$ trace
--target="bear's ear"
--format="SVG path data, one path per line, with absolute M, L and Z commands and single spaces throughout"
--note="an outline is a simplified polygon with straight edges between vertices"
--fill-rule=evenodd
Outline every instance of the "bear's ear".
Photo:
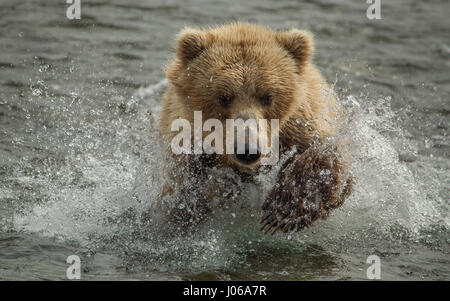
M 310 59 L 313 54 L 314 50 L 313 40 L 313 36 L 311 32 L 302 30 L 293 29 L 291 30 L 277 33 L 276 38 L 277 42 L 286 50 L 299 62 L 300 66 L 304 66 L 305 63 Z
M 187 28 L 183 28 L 177 36 L 177 43 L 176 52 L 178 57 L 183 63 L 187 63 L 199 55 L 202 51 L 208 47 L 211 42 L 211 36 L 204 31 L 199 29 Z

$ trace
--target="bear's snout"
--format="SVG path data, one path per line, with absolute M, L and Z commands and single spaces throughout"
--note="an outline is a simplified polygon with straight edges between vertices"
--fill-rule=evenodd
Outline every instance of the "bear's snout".
M 245 148 L 243 152 L 238 149 L 237 144 L 235 147 L 235 158 L 241 163 L 246 165 L 250 165 L 253 164 L 258 161 L 261 157 L 261 152 L 258 146 L 256 149 L 250 147 L 248 143 L 245 143 Z

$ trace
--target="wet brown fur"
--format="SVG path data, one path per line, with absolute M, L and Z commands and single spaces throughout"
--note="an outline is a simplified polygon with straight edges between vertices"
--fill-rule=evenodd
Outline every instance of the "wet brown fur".
M 193 111 L 202 111 L 203 119 L 216 118 L 223 121 L 228 118 L 234 118 L 244 113 L 256 119 L 280 119 L 280 142 L 283 151 L 296 146 L 299 152 L 284 164 L 278 179 L 279 186 L 274 188 L 263 206 L 263 230 L 269 231 L 284 230 L 300 230 L 312 223 L 315 219 L 328 217 L 329 211 L 340 206 L 351 189 L 352 180 L 347 180 L 345 158 L 340 154 L 337 145 L 324 150 L 327 139 L 335 135 L 340 125 L 339 121 L 341 113 L 333 92 L 311 60 L 314 50 L 312 35 L 308 32 L 295 29 L 279 32 L 264 27 L 243 23 L 233 23 L 213 28 L 204 29 L 186 28 L 177 35 L 176 55 L 167 68 L 166 73 L 169 80 L 169 85 L 165 94 L 160 122 L 160 128 L 166 139 L 168 145 L 177 132 L 171 132 L 171 123 L 178 118 L 188 119 L 193 126 Z M 226 154 L 209 163 L 221 167 L 235 167 L 235 163 Z M 198 164 L 188 155 L 174 156 L 179 165 Z M 269 92 L 273 97 L 273 102 L 268 106 L 261 105 L 259 98 Z M 217 101 L 222 94 L 232 99 L 230 106 L 225 108 Z M 172 170 L 169 176 L 175 182 L 182 181 L 178 171 Z M 331 171 L 324 181 L 320 179 L 320 171 L 326 169 Z M 318 195 L 322 198 L 318 206 L 313 205 Z M 171 187 L 166 187 L 166 193 L 175 193 Z M 316 187 L 307 186 L 314 182 Z

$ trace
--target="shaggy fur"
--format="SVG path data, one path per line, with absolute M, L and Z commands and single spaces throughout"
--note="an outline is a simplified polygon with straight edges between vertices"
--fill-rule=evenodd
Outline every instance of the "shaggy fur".
M 281 152 L 296 146 L 298 153 L 283 166 L 277 185 L 264 203 L 263 230 L 300 230 L 316 219 L 326 217 L 331 209 L 340 206 L 348 193 L 343 193 L 343 183 L 350 183 L 346 178 L 346 165 L 336 146 L 330 151 L 322 152 L 323 148 L 313 145 L 325 145 L 327 140 L 335 134 L 339 127 L 340 109 L 334 94 L 311 60 L 314 51 L 312 33 L 296 29 L 280 32 L 254 25 L 242 23 L 233 23 L 214 28 L 204 29 L 185 28 L 177 35 L 176 56 L 165 71 L 170 82 L 164 97 L 160 126 L 169 147 L 171 139 L 178 133 L 171 131 L 171 123 L 178 118 L 188 119 L 193 126 L 193 111 L 202 111 L 203 119 L 215 118 L 224 122 L 229 118 L 235 119 L 242 115 L 256 119 L 279 119 Z M 163 195 L 177 194 L 175 187 L 184 181 L 177 168 L 203 169 L 202 161 L 188 155 L 173 156 L 178 167 L 171 169 Z M 233 168 L 242 174 L 258 173 L 258 165 L 242 166 L 230 155 L 215 155 L 206 160 L 208 166 Z M 199 208 L 208 208 L 211 201 L 207 194 L 200 200 Z M 179 219 L 190 219 L 189 214 L 176 209 Z M 212 186 L 202 190 L 221 190 L 221 186 Z M 329 170 L 331 174 L 321 178 L 323 169 Z M 345 191 L 350 191 L 349 184 Z M 209 208 L 201 211 L 207 213 Z
M 353 182 L 353 178 L 344 178 L 344 167 L 340 158 L 335 148 L 321 149 L 318 145 L 314 145 L 304 152 L 291 157 L 283 166 L 280 173 L 277 186 L 271 192 L 263 205 L 263 216 L 261 220 L 261 230 L 266 233 L 271 231 L 272 235 L 280 229 L 284 232 L 293 231 L 299 231 L 310 225 L 319 218 L 327 218 L 331 210 L 342 206 L 345 199 L 351 192 Z

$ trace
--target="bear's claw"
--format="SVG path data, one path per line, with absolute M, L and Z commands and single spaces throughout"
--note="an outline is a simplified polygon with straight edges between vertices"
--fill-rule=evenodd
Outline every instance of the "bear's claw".
M 278 182 L 280 185 L 274 188 L 269 194 L 263 205 L 263 215 L 260 228 L 265 234 L 269 232 L 273 235 L 279 230 L 285 232 L 300 231 L 309 226 L 315 221 L 320 218 L 326 218 L 331 210 L 340 207 L 343 203 L 345 199 L 350 193 L 353 181 L 352 177 L 345 179 L 345 169 L 341 162 L 338 154 L 334 148 L 326 149 L 320 149 L 316 146 L 313 146 L 301 154 L 297 154 L 284 163 L 279 175 Z

